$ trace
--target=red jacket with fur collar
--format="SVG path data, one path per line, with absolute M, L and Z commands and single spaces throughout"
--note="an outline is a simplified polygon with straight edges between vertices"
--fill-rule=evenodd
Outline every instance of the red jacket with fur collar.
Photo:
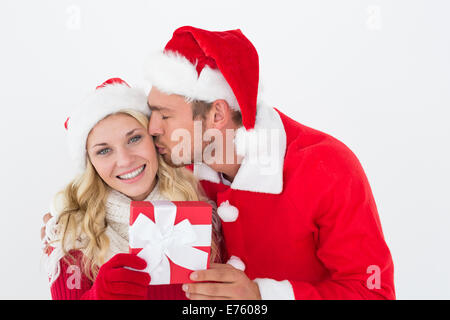
M 357 158 L 345 145 L 329 135 L 307 127 L 289 118 L 277 110 L 270 108 L 267 119 L 259 121 L 263 127 L 266 120 L 274 127 L 279 127 L 283 134 L 279 144 L 270 152 L 275 152 L 284 159 L 277 173 L 257 173 L 258 164 L 243 163 L 231 185 L 210 168 L 203 164 L 194 166 L 194 173 L 202 180 L 202 184 L 208 196 L 217 202 L 219 213 L 223 218 L 223 229 L 228 258 L 236 255 L 245 265 L 246 275 L 258 283 L 263 299 L 395 299 L 392 257 L 384 238 L 375 202 L 367 178 Z

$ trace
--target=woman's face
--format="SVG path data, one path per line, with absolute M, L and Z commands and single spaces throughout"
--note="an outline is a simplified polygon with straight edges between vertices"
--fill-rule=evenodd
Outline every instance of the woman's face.
M 97 123 L 88 136 L 86 145 L 89 158 L 92 164 L 103 181 L 112 188 L 126 195 L 133 200 L 144 200 L 152 190 L 156 182 L 155 178 L 158 167 L 158 162 L 154 144 L 152 138 L 147 131 L 134 117 L 124 114 L 111 115 Z

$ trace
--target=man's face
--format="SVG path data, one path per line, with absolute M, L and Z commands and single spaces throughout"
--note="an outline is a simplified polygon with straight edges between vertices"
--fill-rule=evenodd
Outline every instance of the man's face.
M 170 164 L 176 166 L 182 166 L 187 162 L 191 162 L 194 156 L 194 123 L 191 104 L 185 101 L 184 97 L 177 95 L 171 95 L 165 94 L 153 87 L 150 92 L 148 98 L 148 104 L 152 112 L 148 129 L 149 133 L 154 137 L 155 145 L 159 153 L 163 156 L 165 161 Z M 173 160 L 183 158 L 184 164 Z

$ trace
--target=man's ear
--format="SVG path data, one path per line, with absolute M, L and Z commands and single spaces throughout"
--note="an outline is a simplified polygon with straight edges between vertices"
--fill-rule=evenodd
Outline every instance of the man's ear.
M 231 110 L 226 100 L 220 99 L 221 100 L 216 100 L 213 102 L 210 114 L 209 120 L 211 127 L 215 128 L 220 130 L 221 129 L 227 126 L 227 125 L 231 119 Z

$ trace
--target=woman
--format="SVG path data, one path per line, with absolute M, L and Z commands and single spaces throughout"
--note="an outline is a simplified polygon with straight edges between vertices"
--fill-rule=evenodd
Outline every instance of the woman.
M 67 130 L 70 151 L 81 173 L 62 191 L 56 195 L 51 209 L 52 221 L 46 227 L 52 250 L 48 261 L 52 299 L 186 299 L 180 285 L 147 286 L 150 280 L 149 274 L 129 269 L 143 270 L 146 266 L 146 261 L 128 253 L 129 204 L 133 200 L 207 201 L 191 172 L 184 168 L 169 167 L 156 152 L 152 137 L 147 132 L 149 110 L 144 93 L 127 85 L 123 80 L 115 78 L 107 81 L 85 100 L 74 117 L 68 118 L 65 124 Z M 220 223 L 214 211 L 213 218 L 213 235 L 211 249 L 211 261 L 220 262 Z

